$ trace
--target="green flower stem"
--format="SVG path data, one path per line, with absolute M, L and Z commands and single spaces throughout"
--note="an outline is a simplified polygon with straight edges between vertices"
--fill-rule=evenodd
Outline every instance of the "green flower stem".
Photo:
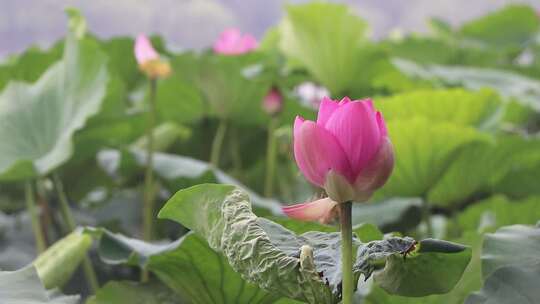
M 433 227 L 431 221 L 431 211 L 428 200 L 424 198 L 422 200 L 422 219 L 426 226 L 427 232 L 427 236 L 428 238 L 433 237 L 434 233 L 433 232 Z
M 219 163 L 221 151 L 226 132 L 227 128 L 227 122 L 226 120 L 222 118 L 217 129 L 212 143 L 210 161 L 214 168 L 219 168 Z
M 352 202 L 350 201 L 339 204 L 340 210 L 340 225 L 341 233 L 342 273 L 342 304 L 353 304 L 353 298 L 354 288 L 353 284 L 352 253 L 352 223 L 351 219 L 352 215 Z
M 234 174 L 237 178 L 240 178 L 242 173 L 242 160 L 240 148 L 240 144 L 238 138 L 238 130 L 236 129 L 232 129 L 230 133 L 230 149 L 234 171 L 233 170 Z
M 53 173 L 52 176 L 53 181 L 55 190 L 56 190 L 60 205 L 61 211 L 62 216 L 66 230 L 66 232 L 72 232 L 76 227 L 76 223 L 73 216 L 68 202 L 67 197 L 63 188 L 63 185 L 57 173 Z
M 67 197 L 62 182 L 57 173 L 53 173 L 52 176 L 54 187 L 57 193 L 61 209 L 61 213 L 63 218 L 64 224 L 66 227 L 67 233 L 74 231 L 76 228 L 76 223 L 72 214 Z M 82 261 L 82 265 L 83 269 L 88 285 L 91 292 L 93 295 L 99 289 L 99 285 L 96 274 L 92 266 L 92 264 L 88 256 L 85 256 Z
M 266 150 L 266 169 L 265 182 L 264 195 L 267 197 L 272 197 L 273 193 L 273 186 L 275 170 L 276 162 L 276 140 L 274 134 L 275 129 L 277 124 L 277 119 L 273 117 L 270 121 L 268 125 L 267 152 Z
M 146 133 L 147 142 L 146 151 L 146 164 L 144 180 L 143 209 L 143 239 L 147 241 L 152 240 L 153 236 L 154 210 L 154 188 L 153 165 L 154 141 L 154 136 L 153 132 L 155 127 L 157 114 L 156 111 L 156 101 L 157 79 L 150 79 L 150 89 L 148 119 Z M 141 281 L 144 282 L 148 281 L 149 275 L 145 269 L 141 274 Z
M 36 207 L 32 185 L 31 181 L 26 181 L 25 186 L 25 191 L 26 207 L 30 217 L 34 236 L 35 239 L 36 249 L 38 253 L 42 253 L 46 250 L 46 245 L 41 229 L 39 216 Z
M 147 241 L 151 240 L 153 235 L 154 210 L 154 192 L 153 169 L 154 138 L 153 132 L 156 121 L 156 101 L 157 79 L 150 79 L 150 96 L 149 100 L 148 123 L 146 133 L 147 140 L 146 153 L 146 163 L 144 183 L 143 214 L 143 239 Z

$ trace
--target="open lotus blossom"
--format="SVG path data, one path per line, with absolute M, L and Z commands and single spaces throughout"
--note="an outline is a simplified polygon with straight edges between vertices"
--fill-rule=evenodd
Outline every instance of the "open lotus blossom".
M 265 97 L 263 101 L 263 108 L 267 113 L 271 115 L 275 115 L 277 114 L 282 110 L 283 106 L 283 97 L 281 93 L 278 88 L 273 87 L 268 93 Z
M 255 37 L 249 34 L 242 34 L 238 29 L 234 28 L 229 28 L 222 32 L 217 40 L 214 44 L 213 48 L 215 52 L 219 54 L 230 55 L 237 55 L 246 53 L 252 51 L 258 47 L 258 43 Z
M 150 40 L 143 34 L 139 34 L 136 39 L 134 49 L 135 57 L 140 69 L 151 78 L 162 78 L 167 76 L 170 74 L 171 70 L 170 66 L 167 62 L 162 60 L 159 55 L 153 47 Z
M 384 185 L 392 171 L 394 163 L 393 148 L 387 133 L 386 125 L 381 113 L 376 111 L 371 100 L 351 100 L 346 97 L 338 102 L 325 97 L 321 102 L 316 122 L 297 117 L 294 124 L 294 153 L 297 164 L 307 180 L 316 185 L 325 189 L 330 198 L 307 203 L 285 207 L 284 212 L 291 217 L 304 220 L 318 220 L 326 222 L 331 217 L 333 208 L 339 203 L 350 201 L 362 202 L 367 200 L 375 190 Z

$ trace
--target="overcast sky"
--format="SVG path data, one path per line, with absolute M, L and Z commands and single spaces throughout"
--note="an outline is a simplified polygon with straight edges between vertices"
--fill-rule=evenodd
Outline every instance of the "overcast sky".
M 66 29 L 63 9 L 70 6 L 79 8 L 86 17 L 91 31 L 102 37 L 108 37 L 120 35 L 134 35 L 140 32 L 162 34 L 173 48 L 199 48 L 209 46 L 223 28 L 231 26 L 235 26 L 261 37 L 268 28 L 276 24 L 282 16 L 285 3 L 309 2 L 301 0 L 119 0 L 0 0 L 0 56 L 20 51 L 33 44 L 47 46 L 64 35 Z M 357 14 L 368 20 L 374 37 L 382 37 L 395 28 L 400 28 L 406 31 L 426 31 L 426 19 L 432 16 L 440 17 L 455 25 L 497 9 L 509 3 L 528 3 L 540 10 L 540 0 L 372 0 L 335 0 L 330 2 L 348 3 Z

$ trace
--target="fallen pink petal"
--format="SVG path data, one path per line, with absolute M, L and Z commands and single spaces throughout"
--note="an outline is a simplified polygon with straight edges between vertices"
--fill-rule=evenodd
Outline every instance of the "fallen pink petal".
M 282 208 L 283 212 L 289 217 L 299 220 L 306 221 L 317 221 L 323 223 L 329 223 L 336 216 L 334 208 L 338 203 L 328 198 L 321 199 L 310 202 L 287 206 Z

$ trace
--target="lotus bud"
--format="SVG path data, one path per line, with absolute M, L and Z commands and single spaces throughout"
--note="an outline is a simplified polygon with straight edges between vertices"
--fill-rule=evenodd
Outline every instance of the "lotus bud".
M 170 75 L 171 69 L 169 63 L 160 58 L 159 54 L 155 50 L 152 45 L 149 39 L 144 35 L 140 34 L 136 39 L 134 50 L 135 56 L 140 70 L 147 75 L 150 79 L 164 78 Z
M 276 88 L 272 88 L 264 98 L 262 106 L 266 113 L 273 116 L 279 114 L 281 111 L 283 107 L 283 97 L 280 91 Z

